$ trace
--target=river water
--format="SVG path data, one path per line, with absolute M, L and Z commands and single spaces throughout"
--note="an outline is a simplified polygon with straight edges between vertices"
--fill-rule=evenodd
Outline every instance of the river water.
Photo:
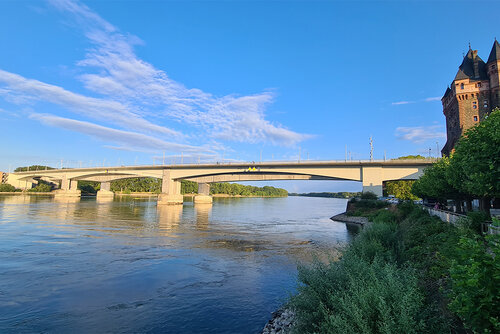
M 329 216 L 345 211 L 346 201 L 338 199 L 297 197 L 279 198 L 219 198 L 211 205 L 195 205 L 188 201 L 182 206 L 162 206 L 157 208 L 155 199 L 119 198 L 107 203 L 98 203 L 92 198 L 83 198 L 75 202 L 57 201 L 50 197 L 0 196 L 0 333 L 59 332 L 76 333 L 258 333 L 270 317 L 271 313 L 295 291 L 297 263 L 310 261 L 315 256 L 333 255 L 353 237 L 344 223 L 330 221 Z

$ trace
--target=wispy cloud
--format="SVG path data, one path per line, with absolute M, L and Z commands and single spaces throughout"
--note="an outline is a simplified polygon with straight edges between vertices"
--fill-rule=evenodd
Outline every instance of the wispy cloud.
M 85 134 L 108 143 L 115 149 L 163 149 L 177 152 L 200 151 L 206 150 L 205 145 L 193 146 L 184 144 L 188 138 L 191 143 L 208 142 L 214 151 L 226 147 L 218 141 L 256 143 L 268 143 L 287 146 L 292 145 L 311 137 L 291 130 L 280 124 L 266 119 L 266 111 L 275 98 L 273 91 L 265 91 L 251 95 L 241 96 L 237 95 L 217 96 L 196 88 L 189 88 L 169 77 L 166 72 L 139 58 L 133 49 L 138 45 L 144 44 L 138 37 L 124 33 L 82 3 L 70 0 L 47 0 L 50 5 L 60 11 L 71 26 L 82 31 L 90 45 L 82 59 L 76 63 L 78 69 L 76 77 L 89 93 L 75 93 L 63 87 L 24 77 L 18 74 L 0 70 L 0 97 L 11 104 L 35 107 L 42 102 L 57 105 L 86 120 L 76 120 L 57 115 L 35 114 L 31 117 L 45 124 Z
M 390 104 L 395 105 L 404 105 L 418 103 L 423 102 L 427 102 L 440 101 L 441 99 L 441 97 L 429 97 L 421 100 L 411 101 L 403 101 L 393 102 Z
M 164 141 L 158 138 L 139 133 L 110 128 L 84 121 L 75 120 L 52 115 L 32 113 L 29 118 L 38 120 L 46 125 L 58 127 L 68 130 L 88 135 L 99 140 L 114 143 L 122 146 L 128 148 L 148 149 L 152 151 L 159 150 L 163 150 L 179 152 L 213 152 L 207 148 L 173 143 Z
M 411 141 L 415 143 L 421 143 L 430 140 L 442 139 L 446 138 L 446 133 L 442 129 L 441 125 L 436 125 L 432 126 L 407 127 L 400 127 L 396 128 L 395 135 L 398 139 L 407 140 Z
M 393 102 L 390 104 L 395 105 L 401 105 L 412 104 L 416 102 L 414 101 L 401 101 L 397 102 Z
M 168 76 L 165 72 L 138 58 L 134 51 L 134 46 L 142 42 L 136 37 L 123 33 L 82 4 L 67 0 L 51 0 L 53 6 L 72 16 L 83 29 L 85 35 L 93 46 L 77 65 L 89 71 L 79 77 L 89 90 L 118 100 L 128 105 L 140 106 L 144 115 L 152 116 L 169 121 L 173 120 L 203 129 L 209 136 L 230 141 L 255 142 L 269 142 L 281 145 L 292 145 L 308 138 L 309 136 L 292 131 L 279 124 L 275 124 L 265 119 L 265 109 L 273 102 L 274 94 L 268 91 L 247 96 L 230 95 L 219 97 L 195 88 L 188 88 Z

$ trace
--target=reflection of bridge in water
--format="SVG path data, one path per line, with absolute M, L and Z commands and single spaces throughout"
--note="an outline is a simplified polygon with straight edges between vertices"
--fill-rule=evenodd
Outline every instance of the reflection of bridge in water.
M 113 194 L 110 190 L 110 182 L 115 180 L 140 177 L 150 177 L 162 179 L 162 186 L 161 193 L 158 198 L 158 204 L 179 204 L 183 203 L 180 180 L 190 180 L 199 184 L 199 191 L 194 201 L 198 203 L 211 203 L 212 199 L 209 193 L 211 183 L 220 182 L 288 180 L 344 180 L 361 182 L 363 186 L 363 192 L 370 191 L 382 197 L 382 188 L 383 182 L 391 180 L 411 180 L 418 179 L 422 174 L 424 168 L 431 165 L 436 160 L 390 160 L 388 161 L 328 161 L 284 162 L 240 163 L 140 166 L 104 167 L 46 170 L 21 172 L 9 174 L 7 182 L 18 188 L 29 188 L 40 179 L 46 180 L 60 184 L 60 189 L 56 191 L 56 197 L 62 198 L 73 197 L 80 197 L 80 192 L 77 188 L 77 182 L 81 180 L 101 182 L 101 189 L 97 195 L 100 200 L 112 198 Z

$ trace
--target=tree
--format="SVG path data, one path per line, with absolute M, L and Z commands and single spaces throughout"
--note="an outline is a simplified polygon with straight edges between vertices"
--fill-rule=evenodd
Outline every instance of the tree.
M 385 182 L 385 190 L 388 195 L 393 195 L 397 198 L 404 200 L 416 200 L 419 198 L 411 192 L 412 187 L 415 182 L 414 180 L 398 180 L 396 181 L 389 181 Z
M 460 199 L 466 196 L 456 189 L 450 181 L 449 175 L 450 171 L 450 158 L 443 157 L 442 159 L 430 167 L 426 168 L 423 175 L 412 185 L 412 193 L 418 197 L 427 198 L 433 198 L 439 200 L 442 204 L 448 199 Z
M 457 144 L 454 154 L 452 155 L 449 176 L 451 182 L 455 188 L 463 192 L 482 199 L 482 203 L 487 203 L 492 198 L 500 198 L 500 109 L 496 108 L 487 118 L 475 126 L 466 131 Z M 483 205 L 484 210 L 487 207 Z
M 16 172 L 30 171 L 43 170 L 51 170 L 55 168 L 47 166 L 39 165 L 30 165 L 32 166 L 18 167 L 13 171 Z

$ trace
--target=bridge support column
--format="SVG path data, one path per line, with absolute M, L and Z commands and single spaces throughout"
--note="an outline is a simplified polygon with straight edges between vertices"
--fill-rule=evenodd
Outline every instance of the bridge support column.
M 55 198 L 80 198 L 81 196 L 81 190 L 77 189 L 78 182 L 77 180 L 69 179 L 66 175 L 62 177 L 61 184 L 61 189 L 55 191 Z
M 101 182 L 100 190 L 97 192 L 96 196 L 96 200 L 99 201 L 109 201 L 113 200 L 114 196 L 114 194 L 110 189 L 110 182 Z
M 194 197 L 194 203 L 196 204 L 200 203 L 201 204 L 209 204 L 213 202 L 213 199 L 211 195 L 210 197 L 210 184 L 206 183 L 199 183 L 198 186 L 198 193 L 199 194 Z
M 183 196 L 181 193 L 181 182 L 172 179 L 170 174 L 170 170 L 164 170 L 162 180 L 162 191 L 159 195 L 157 205 L 170 205 L 183 204 Z
M 372 192 L 379 197 L 383 197 L 383 172 L 384 172 L 382 167 L 362 167 L 361 176 L 362 183 L 363 187 L 363 193 L 368 192 Z

